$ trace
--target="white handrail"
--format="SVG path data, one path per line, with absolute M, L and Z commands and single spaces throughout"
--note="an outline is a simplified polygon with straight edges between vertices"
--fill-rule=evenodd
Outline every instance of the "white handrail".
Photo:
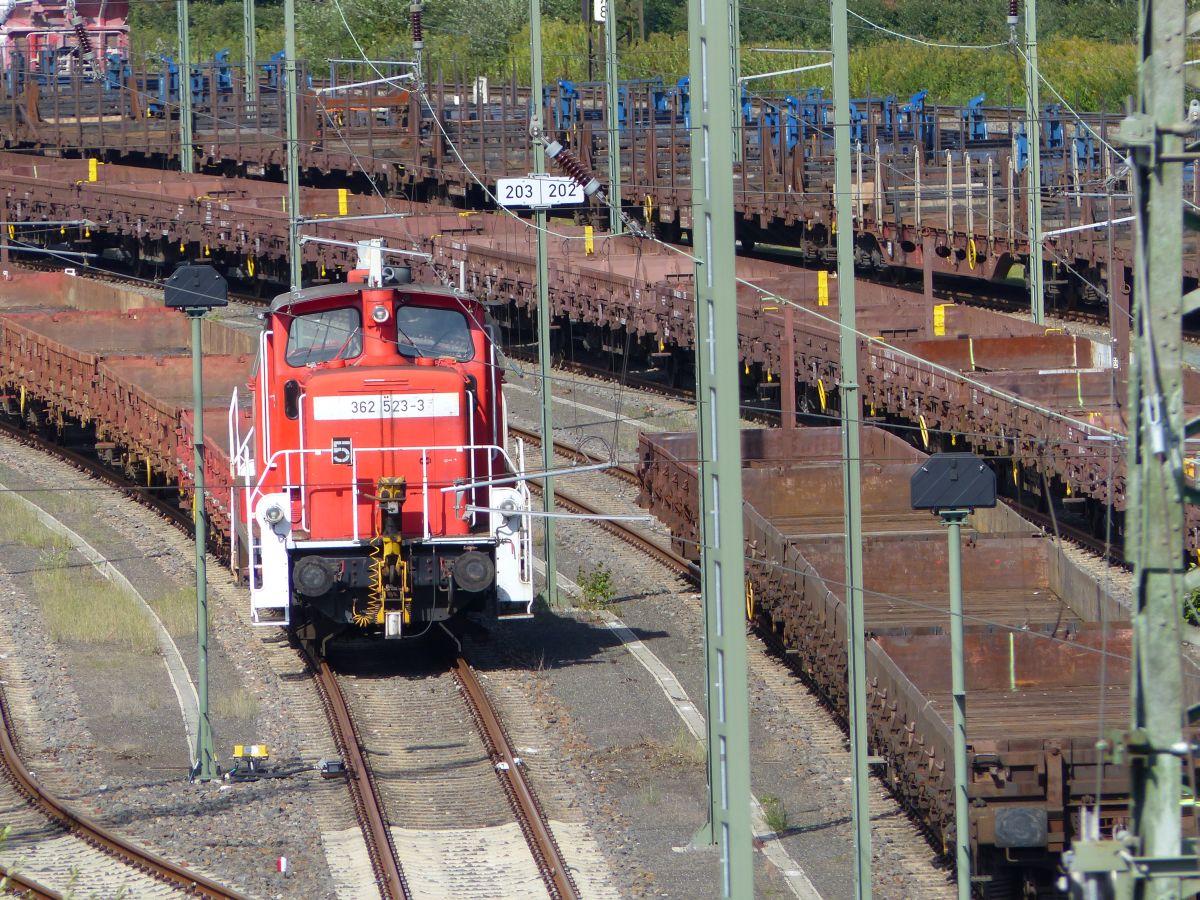
M 423 512 L 425 523 L 425 537 L 429 538 L 429 454 L 436 452 L 473 453 L 484 450 L 493 453 L 499 453 L 513 472 L 517 471 L 510 456 L 504 448 L 494 444 L 464 445 L 396 446 L 353 448 L 351 452 L 351 466 L 348 486 L 351 491 L 351 509 L 357 510 L 359 493 L 358 464 L 360 455 L 380 453 L 413 453 L 420 454 L 422 469 Z M 332 449 L 320 448 L 302 448 L 274 451 L 259 473 L 257 483 L 248 491 L 247 510 L 248 518 L 255 503 L 263 494 L 263 487 L 269 476 L 283 462 L 286 470 L 290 470 L 292 457 L 298 457 L 302 469 L 307 456 L 320 457 L 332 454 Z M 303 493 L 304 483 L 301 487 L 301 522 L 307 522 L 307 504 Z M 353 515 L 353 539 L 359 540 L 358 514 Z M 450 486 L 449 490 L 467 490 L 471 488 Z M 448 489 L 440 489 L 441 494 Z M 285 487 L 292 487 L 289 482 Z
M 270 332 L 264 330 L 260 335 L 258 380 L 260 386 L 259 397 L 261 409 L 263 427 L 262 440 L 263 457 L 267 457 L 271 453 L 270 414 L 268 403 L 269 390 L 267 387 L 271 382 L 270 360 L 267 351 L 267 339 Z
M 236 413 L 238 409 L 238 390 L 235 384 L 232 394 L 227 418 L 230 453 L 230 472 L 231 478 L 235 473 L 236 469 L 235 464 L 239 443 L 240 435 L 236 427 Z
M 541 479 L 606 470 L 617 467 L 615 462 L 604 462 L 580 466 L 571 466 L 531 473 L 520 472 L 495 479 L 465 483 L 459 483 L 439 489 L 442 493 L 457 492 L 472 490 L 476 488 L 518 483 Z
M 232 396 L 228 414 L 228 420 L 230 455 L 230 477 L 236 477 L 239 468 L 243 467 L 250 457 L 252 450 L 252 444 L 256 431 L 253 424 L 243 438 L 240 431 L 240 404 L 238 391 L 235 385 Z

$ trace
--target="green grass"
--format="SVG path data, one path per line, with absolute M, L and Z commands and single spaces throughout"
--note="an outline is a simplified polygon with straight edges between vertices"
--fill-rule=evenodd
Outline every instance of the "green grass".
M 766 823 L 773 833 L 779 834 L 787 832 L 791 824 L 788 812 L 782 800 L 775 796 L 762 796 L 760 802 L 763 809 Z
M 59 562 L 65 554 L 53 554 L 48 565 L 34 575 L 33 586 L 51 637 L 59 641 L 89 644 L 111 644 L 139 654 L 150 654 L 157 650 L 157 639 L 154 630 L 136 601 L 86 565 L 70 565 Z
M 259 710 L 257 699 L 252 691 L 244 687 L 239 687 L 234 690 L 218 693 L 214 700 L 213 706 L 215 714 L 221 718 L 247 720 L 257 717 Z
M 598 564 L 585 571 L 581 566 L 578 571 L 577 582 L 582 592 L 580 606 L 585 609 L 608 609 L 616 595 L 616 589 L 613 579 L 613 573 L 604 564 Z
M 706 748 L 692 734 L 684 725 L 680 724 L 675 728 L 671 740 L 666 743 L 655 742 L 649 746 L 650 765 L 655 768 L 692 769 L 703 767 L 707 760 Z
M 675 730 L 670 747 L 671 751 L 679 758 L 694 766 L 703 766 L 707 760 L 707 752 L 704 744 L 697 740 L 693 734 L 683 725 L 678 725 Z
M 56 534 L 41 524 L 35 512 L 17 498 L 8 494 L 0 494 L 0 534 L 5 542 L 19 543 L 40 550 L 64 550 L 70 547 L 70 543 L 63 537 Z
M 196 635 L 196 592 L 194 587 L 181 587 L 148 600 L 149 604 L 154 610 L 170 635 L 175 638 Z

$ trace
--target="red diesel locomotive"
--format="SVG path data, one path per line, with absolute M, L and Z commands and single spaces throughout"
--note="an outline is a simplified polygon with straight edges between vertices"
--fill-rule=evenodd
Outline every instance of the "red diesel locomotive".
M 236 392 L 230 412 L 230 443 L 240 496 L 234 555 L 246 567 L 255 624 L 314 628 L 317 636 L 350 629 L 396 638 L 422 634 L 435 624 L 472 610 L 506 617 L 530 615 L 533 599 L 530 500 L 518 447 L 516 463 L 509 455 L 505 405 L 495 335 L 478 300 L 454 289 L 409 283 L 408 268 L 356 273 L 358 283 L 321 286 L 279 295 L 266 315 L 251 383 L 253 428 L 245 430 Z

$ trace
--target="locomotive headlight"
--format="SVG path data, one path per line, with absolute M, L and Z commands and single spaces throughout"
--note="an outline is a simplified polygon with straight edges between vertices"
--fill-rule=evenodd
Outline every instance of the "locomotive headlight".
M 371 317 L 374 322 L 378 324 L 381 324 L 387 321 L 389 317 L 389 311 L 387 307 L 382 305 L 376 305 L 371 312 Z
M 282 521 L 284 517 L 284 509 L 278 504 L 273 504 L 263 511 L 263 517 L 266 522 L 271 525 L 275 525 Z

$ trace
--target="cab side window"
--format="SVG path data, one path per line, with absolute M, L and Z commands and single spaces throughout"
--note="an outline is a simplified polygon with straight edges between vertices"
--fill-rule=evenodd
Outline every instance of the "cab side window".
M 466 316 L 461 311 L 433 307 L 401 306 L 396 311 L 397 345 L 399 353 L 409 358 L 452 358 L 461 362 L 469 361 L 474 357 L 475 351 L 471 330 Z
M 289 366 L 299 367 L 337 359 L 351 359 L 361 355 L 363 346 L 361 314 L 357 308 L 342 308 L 309 313 L 296 317 L 289 327 L 286 360 Z

